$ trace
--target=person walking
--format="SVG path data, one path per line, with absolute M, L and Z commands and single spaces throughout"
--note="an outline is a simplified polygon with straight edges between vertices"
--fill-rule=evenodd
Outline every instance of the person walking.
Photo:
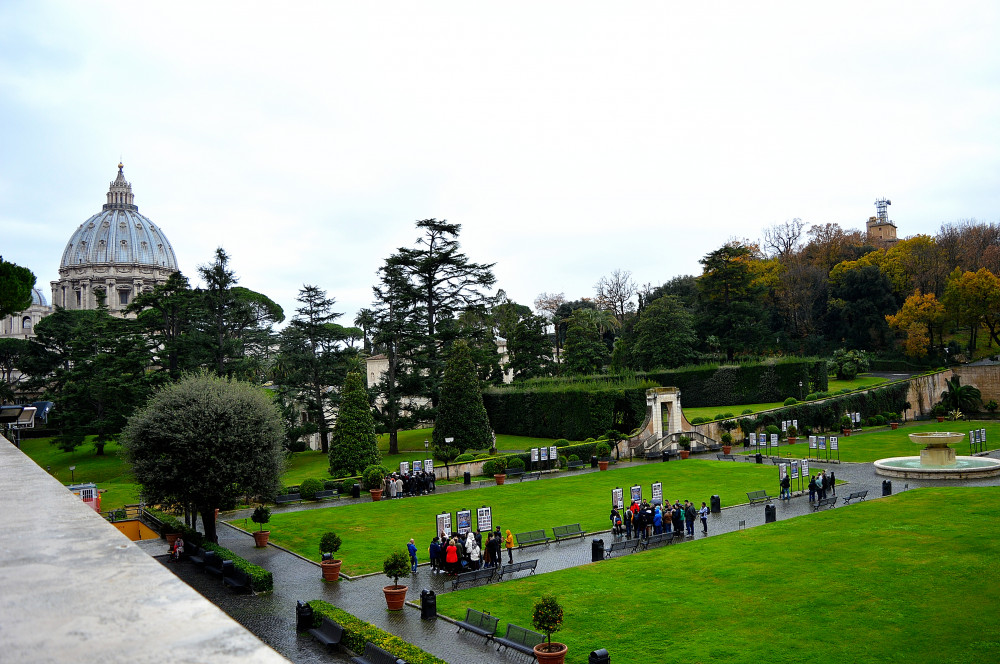
M 510 564 L 514 564 L 513 563 L 512 551 L 514 546 L 514 538 L 510 530 L 506 530 L 506 535 L 505 542 Z
M 409 554 L 411 565 L 411 572 L 417 572 L 417 549 L 413 538 L 411 538 L 408 543 L 407 548 Z
M 815 501 L 815 497 L 817 489 L 817 484 L 815 476 L 811 476 L 808 484 L 809 494 L 809 502 L 812 503 Z
M 446 564 L 446 569 L 449 574 L 455 574 L 458 566 L 458 547 L 455 539 L 450 539 L 446 549 L 446 556 L 445 560 Z
M 791 496 L 790 485 L 790 477 L 786 472 L 780 481 L 780 497 L 785 500 L 790 500 Z
M 707 521 L 709 509 L 704 501 L 699 511 L 700 518 L 703 528 L 703 534 L 707 534 Z
M 697 510 L 695 507 L 693 502 L 686 500 L 685 503 L 686 506 L 685 511 L 687 534 L 690 537 L 694 537 L 694 528 L 697 515 Z
M 632 535 L 633 521 L 633 513 L 630 509 L 626 509 L 624 513 L 624 522 L 626 535 L 626 539 L 631 539 Z
M 816 480 L 817 490 L 817 494 L 820 500 L 827 498 L 826 494 L 827 480 L 826 476 L 825 471 L 821 471 Z
M 441 549 L 438 537 L 434 537 L 429 547 L 429 557 L 432 567 L 432 573 L 438 573 L 442 571 L 440 567 Z

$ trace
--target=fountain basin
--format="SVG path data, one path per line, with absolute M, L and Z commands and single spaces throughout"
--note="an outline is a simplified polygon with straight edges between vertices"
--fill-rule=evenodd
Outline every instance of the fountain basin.
M 923 463 L 922 457 L 909 456 L 885 458 L 874 462 L 875 470 L 877 474 L 885 476 L 911 479 L 958 480 L 991 477 L 1000 475 L 1000 460 L 982 457 L 956 456 L 954 462 L 945 465 L 927 464 Z M 954 454 L 954 450 L 948 449 Z

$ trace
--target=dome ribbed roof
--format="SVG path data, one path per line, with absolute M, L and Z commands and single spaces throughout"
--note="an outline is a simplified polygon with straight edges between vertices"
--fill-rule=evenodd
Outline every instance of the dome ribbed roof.
M 174 250 L 160 228 L 139 212 L 137 206 L 133 204 L 132 185 L 124 180 L 123 165 L 119 164 L 118 176 L 111 184 L 103 210 L 86 221 L 71 236 L 61 259 L 60 268 L 77 267 L 90 264 L 112 264 L 145 265 L 178 270 Z
M 47 301 L 44 295 L 41 290 L 36 287 L 32 289 L 32 305 L 47 306 Z

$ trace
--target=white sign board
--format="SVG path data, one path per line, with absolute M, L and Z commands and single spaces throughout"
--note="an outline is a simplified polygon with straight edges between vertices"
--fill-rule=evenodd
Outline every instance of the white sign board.
M 424 471 L 428 473 L 432 473 L 434 468 L 432 459 L 425 459 L 424 462 Z
M 540 448 L 540 456 L 541 454 L 540 460 L 544 462 L 544 461 L 548 461 L 548 448 L 546 447 L 542 447 L 544 448 Z
M 539 449 L 537 448 L 531 448 L 531 461 L 536 463 L 539 459 Z
M 413 463 L 413 470 L 414 474 L 422 472 L 422 464 L 421 460 L 414 460 Z
M 449 536 L 452 532 L 452 517 L 450 513 L 444 513 L 436 515 L 436 522 L 437 534 L 440 535 Z
M 817 446 L 817 436 L 813 435 L 809 435 L 809 447 L 814 450 Z
M 837 436 L 831 436 L 829 440 L 830 440 L 830 449 L 833 450 L 837 450 L 838 448 L 839 440 Z
M 485 532 L 492 531 L 493 528 L 492 523 L 492 514 L 491 507 L 484 506 L 477 509 L 477 526 L 479 532 Z
M 660 504 L 663 502 L 662 497 L 663 494 L 662 489 L 662 482 L 654 482 L 651 486 L 651 501 L 653 505 Z
M 798 479 L 799 475 L 799 463 L 796 459 L 791 462 L 791 479 Z
M 614 488 L 612 491 L 612 497 L 613 507 L 620 509 L 624 509 L 623 489 L 619 488 Z
M 400 462 L 399 467 L 399 472 L 404 475 L 408 474 L 409 472 L 409 462 Z
M 457 525 L 457 532 L 461 535 L 466 535 L 472 531 L 472 514 L 471 510 L 461 510 L 456 513 Z
M 558 451 L 556 446 L 551 446 L 549 449 L 549 459 L 552 460 L 557 460 L 558 458 Z

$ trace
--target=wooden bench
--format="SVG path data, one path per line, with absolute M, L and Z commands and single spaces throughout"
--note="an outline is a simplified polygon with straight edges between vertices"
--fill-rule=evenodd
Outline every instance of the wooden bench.
M 551 540 L 545 535 L 544 530 L 536 530 L 514 534 L 518 544 L 518 548 L 528 545 L 543 543 L 547 544 Z
M 554 538 L 558 541 L 564 538 L 580 537 L 584 537 L 585 533 L 582 529 L 579 523 L 561 526 L 552 527 Z
M 324 616 L 319 627 L 315 627 L 308 630 L 308 633 L 325 646 L 330 647 L 336 646 L 340 644 L 342 640 L 344 632 L 343 627 L 328 617 Z
M 275 500 L 275 504 L 278 505 L 295 502 L 302 502 L 301 494 L 297 493 L 291 493 L 287 494 L 281 495 L 276 496 Z
M 541 475 L 541 471 L 537 471 L 533 472 L 528 472 L 524 473 L 520 476 L 519 481 L 520 482 L 527 480 L 539 480 Z
M 214 552 L 207 551 L 202 547 L 195 547 L 192 552 L 188 557 L 191 562 L 193 562 L 200 567 L 204 565 L 206 561 L 206 556 L 215 555 Z
M 498 618 L 486 613 L 481 612 L 473 609 L 467 609 L 466 618 L 462 621 L 455 622 L 459 628 L 458 632 L 465 630 L 484 637 L 488 641 L 494 638 L 498 625 Z
M 519 478 L 525 473 L 524 469 L 507 469 L 506 472 L 507 477 L 510 478 L 518 477 Z
M 584 468 L 587 463 L 582 460 L 577 460 L 575 461 L 569 461 L 567 466 L 569 470 Z
M 832 497 L 824 498 L 819 500 L 813 504 L 813 512 L 817 511 L 823 507 L 835 507 L 838 498 L 835 496 Z
M 708 443 L 706 447 L 707 447 L 708 451 L 712 451 L 717 452 L 722 449 L 722 445 L 717 442 L 713 441 Z
M 650 451 L 645 452 L 645 459 L 648 461 L 654 461 L 662 459 L 662 453 L 658 452 Z
M 355 664 L 406 664 L 404 660 L 400 659 L 383 649 L 370 642 L 366 642 L 363 655 L 351 658 L 351 661 Z
M 206 552 L 205 562 L 203 568 L 207 572 L 215 576 L 222 576 L 224 563 L 227 562 L 222 560 L 219 555 L 214 552 Z
M 498 652 L 505 648 L 511 648 L 534 659 L 534 654 L 533 647 L 545 641 L 545 635 L 509 623 L 504 637 L 497 637 L 493 640 L 498 644 Z
M 732 454 L 717 454 L 717 459 L 720 460 L 725 460 L 736 461 L 736 456 Z
M 224 561 L 222 567 L 222 578 L 223 584 L 237 590 L 243 590 L 252 591 L 250 578 L 248 574 L 234 565 L 233 561 Z
M 670 531 L 652 535 L 644 540 L 640 540 L 642 549 L 647 549 L 651 546 L 664 543 L 668 544 L 672 543 L 674 536 L 674 531 Z
M 631 549 L 633 552 L 641 546 L 641 539 L 634 540 L 621 540 L 612 542 L 610 546 L 606 546 L 604 550 L 604 555 L 605 559 L 609 559 L 616 553 Z
M 457 588 L 460 583 L 467 582 L 473 584 L 479 581 L 484 580 L 490 583 L 494 574 L 494 568 L 490 567 L 466 572 L 458 573 L 453 581 L 453 590 Z
M 315 500 L 319 500 L 339 498 L 339 494 L 337 490 L 323 490 L 315 493 L 314 498 Z
M 769 502 L 773 501 L 773 496 L 769 496 L 765 490 L 759 490 L 761 491 L 746 492 L 750 503 L 752 505 L 757 502 Z
M 517 572 L 526 570 L 530 570 L 529 576 L 534 574 L 538 563 L 538 559 L 531 559 L 533 560 L 521 561 L 505 565 L 499 568 L 498 573 L 498 581 L 503 581 L 504 576 L 516 573 Z
M 856 499 L 860 501 L 865 501 L 869 490 L 864 490 L 860 491 L 853 492 L 845 498 L 843 504 L 847 505 L 851 501 Z

